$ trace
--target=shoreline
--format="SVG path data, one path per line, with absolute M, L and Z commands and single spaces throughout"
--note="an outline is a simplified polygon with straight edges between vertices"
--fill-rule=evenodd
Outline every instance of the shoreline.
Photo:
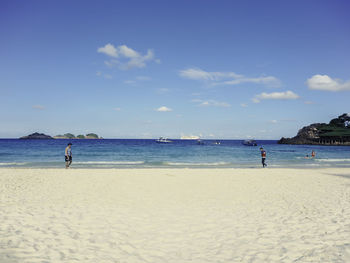
M 102 171 L 107 170 L 105 171 L 112 170 L 116 171 L 120 170 L 123 171 L 128 170 L 132 171 L 153 170 L 157 171 L 168 170 L 176 171 L 189 170 L 207 170 L 212 171 L 216 170 L 221 171 L 250 171 L 262 171 L 264 170 L 277 171 L 281 170 L 282 171 L 294 170 L 303 171 L 303 170 L 308 171 L 313 170 L 318 171 L 335 169 L 344 170 L 350 170 L 350 166 L 327 166 L 319 167 L 315 166 L 305 167 L 273 167 L 271 166 L 267 168 L 257 167 L 203 167 L 198 167 L 194 166 L 188 167 L 181 167 L 177 166 L 165 167 L 71 167 L 67 169 L 64 166 L 60 167 L 6 167 L 1 167 L 0 165 L 0 170 L 20 170 L 24 171 L 26 170 L 30 171 L 31 170 L 35 171 L 36 170 L 41 171 L 45 170 L 50 171 L 50 170 L 55 171 L 70 171 L 80 171 L 80 172 L 92 170 L 95 171 L 101 170 Z
M 280 170 L 307 170 L 305 171 L 314 170 L 331 170 L 335 169 L 340 170 L 350 170 L 350 166 L 338 166 L 340 165 L 335 166 L 319 167 L 315 166 L 303 167 L 277 167 L 271 166 L 263 168 L 261 167 L 213 167 L 209 166 L 205 167 L 195 167 L 197 166 L 185 167 L 172 166 L 170 167 L 138 167 L 71 167 L 67 169 L 62 165 L 62 167 L 4 167 L 0 166 L 0 171 L 9 169 L 10 170 L 40 170 L 38 171 L 46 170 L 51 171 L 49 170 L 58 171 L 56 170 L 71 171 L 69 170 L 75 171 L 102 170 L 100 171 L 107 170 L 131 170 L 129 171 L 138 170 L 157 170 L 155 171 L 164 170 L 180 170 L 178 171 L 187 170 L 232 170 L 237 171 L 241 170 L 244 171 L 251 170 L 255 171 L 264 170 L 269 170 L 273 171 Z

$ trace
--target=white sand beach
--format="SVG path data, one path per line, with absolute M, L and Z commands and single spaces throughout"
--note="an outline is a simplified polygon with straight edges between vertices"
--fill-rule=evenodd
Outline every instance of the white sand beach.
M 82 262 L 86 263 L 121 262 L 177 263 L 190 262 L 350 262 L 350 169 L 191 169 L 0 169 L 0 263 Z

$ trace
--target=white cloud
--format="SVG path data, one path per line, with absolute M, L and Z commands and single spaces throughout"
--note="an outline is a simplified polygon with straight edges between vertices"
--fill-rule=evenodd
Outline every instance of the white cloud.
M 112 67 L 118 65 L 119 69 L 126 70 L 134 68 L 141 68 L 145 67 L 147 62 L 151 61 L 155 61 L 156 63 L 160 63 L 160 60 L 155 58 L 154 51 L 149 48 L 144 56 L 135 50 L 125 45 L 121 45 L 116 47 L 109 43 L 104 46 L 97 49 L 97 53 L 103 53 L 108 56 L 114 58 L 104 62 L 107 66 Z
M 206 107 L 210 106 L 219 107 L 230 107 L 231 105 L 229 103 L 225 102 L 221 102 L 214 100 L 207 100 L 196 99 L 192 100 L 192 102 L 199 103 L 198 106 L 202 106 Z
M 275 124 L 279 121 L 275 120 L 270 120 L 269 122 L 273 124 Z
M 298 99 L 299 97 L 298 95 L 291 91 L 287 91 L 283 92 L 279 92 L 267 93 L 264 92 L 255 96 L 252 100 L 254 103 L 258 103 L 262 100 L 287 100 Z
M 268 77 L 249 78 L 240 78 L 232 80 L 222 82 L 215 84 L 218 85 L 235 85 L 243 83 L 249 83 L 262 84 L 266 86 L 275 87 L 281 86 L 280 85 L 280 81 L 276 78 L 272 76 L 266 76 Z
M 248 107 L 248 105 L 244 103 L 241 103 L 240 106 L 243 107 Z
M 314 104 L 314 102 L 312 101 L 304 101 L 304 104 Z
M 327 75 L 319 75 L 317 74 L 308 79 L 306 82 L 309 88 L 310 89 L 315 90 L 332 91 L 334 92 L 339 91 L 350 90 L 350 81 L 345 82 L 339 79 L 333 79 Z
M 161 112 L 169 112 L 173 110 L 165 106 L 161 106 L 163 107 L 158 107 L 160 108 L 156 109 L 156 111 Z
M 179 73 L 181 77 L 196 80 L 203 80 L 218 81 L 224 78 L 239 78 L 244 76 L 240 75 L 239 75 L 233 72 L 207 72 L 198 68 L 187 68 L 189 69 L 181 70 L 180 73 Z
M 117 107 L 113 109 L 116 111 L 121 111 L 121 108 Z
M 140 54 L 131 48 L 130 48 L 125 45 L 120 45 L 122 46 L 118 46 L 118 50 L 120 54 L 126 57 L 131 58 L 135 58 L 140 56 Z
M 109 43 L 107 44 L 103 47 L 98 48 L 97 51 L 99 53 L 103 53 L 109 56 L 117 58 L 118 56 L 118 54 L 117 49 L 111 44 Z
M 33 105 L 32 108 L 38 110 L 44 110 L 45 108 L 45 106 L 39 105 Z
M 280 81 L 276 77 L 270 76 L 265 76 L 253 78 L 238 74 L 234 72 L 208 72 L 198 68 L 189 68 L 180 71 L 179 74 L 181 77 L 194 80 L 208 81 L 215 85 L 236 85 L 244 83 L 249 83 L 262 84 L 266 86 L 275 87 L 280 87 Z
M 131 58 L 126 64 L 122 65 L 122 67 L 120 68 L 125 69 L 138 68 L 142 68 L 146 66 L 146 62 L 154 59 L 154 54 L 152 50 L 148 50 L 147 54 L 144 56 L 140 56 L 142 55 L 135 57 Z

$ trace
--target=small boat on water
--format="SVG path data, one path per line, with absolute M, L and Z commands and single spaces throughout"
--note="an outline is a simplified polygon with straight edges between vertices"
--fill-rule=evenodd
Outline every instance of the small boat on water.
M 242 142 L 243 145 L 248 146 L 257 146 L 257 144 L 255 140 L 249 139 L 251 140 L 246 140 Z
M 198 139 L 197 142 L 198 145 L 204 145 L 205 144 L 202 140 Z
M 172 143 L 172 141 L 167 138 L 161 137 L 159 139 L 155 140 L 157 143 Z
M 216 145 L 220 145 L 222 143 L 220 141 L 216 141 L 212 144 Z

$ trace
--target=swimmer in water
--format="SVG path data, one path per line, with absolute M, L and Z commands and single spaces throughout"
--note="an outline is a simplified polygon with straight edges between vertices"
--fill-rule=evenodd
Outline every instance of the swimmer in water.
M 311 157 L 314 158 L 316 157 L 316 152 L 313 150 L 312 149 Z

